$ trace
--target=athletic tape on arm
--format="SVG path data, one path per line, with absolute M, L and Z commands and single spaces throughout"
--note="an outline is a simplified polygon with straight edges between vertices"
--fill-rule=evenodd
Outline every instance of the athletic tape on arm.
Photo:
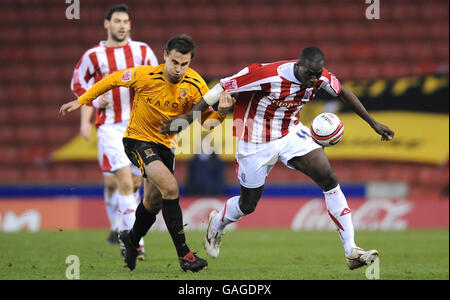
M 218 102 L 221 94 L 224 90 L 222 87 L 220 83 L 218 83 L 203 96 L 203 98 L 207 104 L 211 106 Z

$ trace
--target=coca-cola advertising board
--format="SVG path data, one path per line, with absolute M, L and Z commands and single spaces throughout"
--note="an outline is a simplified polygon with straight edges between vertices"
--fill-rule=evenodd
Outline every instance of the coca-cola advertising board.
M 26 230 L 31 231 L 64 229 L 109 228 L 103 198 L 75 198 L 21 199 L 1 199 L 0 204 L 0 231 L 12 232 Z M 356 230 L 397 230 L 435 228 L 448 228 L 449 220 L 449 204 L 448 199 L 429 199 L 425 201 L 416 201 L 405 199 L 373 198 L 349 198 L 348 202 Z M 324 200 L 320 198 L 285 198 L 263 197 L 259 202 L 255 212 L 242 218 L 239 222 L 232 224 L 227 229 L 250 228 L 289 228 L 293 230 L 311 231 L 316 230 L 335 230 L 335 225 L 329 217 Z M 180 200 L 186 230 L 205 230 L 207 225 L 207 216 L 212 209 L 222 210 L 227 199 L 222 197 L 209 197 L 201 198 L 187 197 Z M 160 213 L 151 230 L 167 230 L 163 219 Z

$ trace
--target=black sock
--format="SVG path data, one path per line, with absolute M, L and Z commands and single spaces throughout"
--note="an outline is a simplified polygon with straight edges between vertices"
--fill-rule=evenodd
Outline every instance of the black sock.
M 145 236 L 148 231 L 155 221 L 157 216 L 148 211 L 143 204 L 142 199 L 137 208 L 135 213 L 136 219 L 132 228 L 129 234 L 130 239 L 133 245 L 139 246 L 139 242 L 142 237 Z
M 183 226 L 182 211 L 179 205 L 179 198 L 172 200 L 162 199 L 162 214 L 168 230 L 171 236 L 176 249 L 177 253 L 179 257 L 183 257 L 190 252 L 189 248 L 186 244 L 185 236 Z

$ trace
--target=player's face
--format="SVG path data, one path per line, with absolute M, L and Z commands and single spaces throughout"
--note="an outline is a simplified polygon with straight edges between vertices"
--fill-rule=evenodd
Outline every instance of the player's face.
M 165 63 L 164 74 L 168 80 L 172 83 L 176 83 L 180 82 L 189 67 L 191 60 L 191 53 L 183 54 L 174 49 L 169 52 L 171 53 L 164 52 L 164 57 Z
M 128 13 L 123 12 L 114 12 L 112 16 L 111 15 L 111 21 L 105 20 L 105 27 L 113 40 L 117 42 L 121 42 L 128 38 L 131 26 Z
M 320 78 L 323 71 L 323 60 L 318 62 L 313 62 L 309 60 L 305 60 L 303 63 L 299 63 L 298 65 L 296 77 L 308 88 L 310 88 L 314 86 Z

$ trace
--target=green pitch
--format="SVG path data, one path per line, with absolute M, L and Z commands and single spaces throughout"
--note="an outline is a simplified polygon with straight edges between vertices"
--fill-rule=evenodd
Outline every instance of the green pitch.
M 66 279 L 66 268 L 71 266 L 73 262 L 66 263 L 66 258 L 70 255 L 77 255 L 80 263 L 80 279 L 129 279 L 222 280 L 226 279 L 243 280 L 272 280 L 285 279 L 290 280 L 313 279 L 365 279 L 366 268 L 351 271 L 347 269 L 340 240 L 336 232 L 295 232 L 288 230 L 237 230 L 226 234 L 223 239 L 220 257 L 216 259 L 207 258 L 202 242 L 204 233 L 191 231 L 186 232 L 189 247 L 200 256 L 209 260 L 209 266 L 198 273 L 184 272 L 180 269 L 172 242 L 167 232 L 150 232 L 145 238 L 145 247 L 148 254 L 146 261 L 138 262 L 136 269 L 132 272 L 125 268 L 119 253 L 119 247 L 106 244 L 107 231 L 49 231 L 34 233 L 0 233 L 0 279 Z M 379 278 L 383 280 L 400 279 L 449 279 L 449 230 L 384 232 L 357 232 L 356 240 L 361 247 L 378 249 L 380 253 L 379 270 Z

